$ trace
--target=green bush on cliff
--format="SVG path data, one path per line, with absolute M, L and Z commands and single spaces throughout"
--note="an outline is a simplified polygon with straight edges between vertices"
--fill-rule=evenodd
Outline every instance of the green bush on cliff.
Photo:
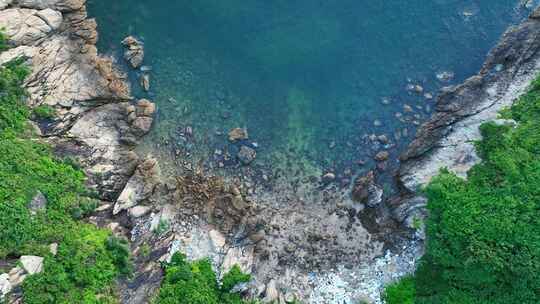
M 170 263 L 165 266 L 165 276 L 160 289 L 156 303 L 159 304 L 240 304 L 245 303 L 238 294 L 230 292 L 233 287 L 239 283 L 250 281 L 250 276 L 242 273 L 236 265 L 229 273 L 224 275 L 222 287 L 220 287 L 217 280 L 216 275 L 212 269 L 210 261 L 206 259 L 193 262 L 187 262 L 185 256 L 179 253 L 175 253 L 172 258 Z
M 7 38 L 5 34 L 0 30 L 0 52 L 6 50 L 8 48 L 7 43 Z
M 26 93 L 21 86 L 24 80 L 29 73 L 29 69 L 24 66 L 20 60 L 7 63 L 0 68 L 0 134 L 5 138 L 8 132 L 18 132 L 22 131 L 26 124 L 29 113 L 28 109 L 24 105 L 24 100 Z M 0 47 L 1 45 L 1 37 L 0 39 Z
M 383 299 L 389 304 L 414 304 L 415 292 L 415 285 L 414 278 L 410 277 L 406 277 L 397 282 L 388 286 L 387 286 L 383 294 Z
M 428 238 L 426 252 L 415 275 L 416 296 L 414 304 L 437 304 L 443 303 L 468 304 L 527 304 L 540 303 L 540 78 L 533 82 L 529 92 L 520 98 L 514 106 L 503 112 L 503 117 L 512 119 L 518 122 L 517 126 L 488 123 L 480 127 L 484 139 L 476 145 L 483 162 L 471 168 L 466 181 L 444 170 L 427 188 L 428 204 L 430 216 L 427 222 L 427 234 Z M 402 303 L 389 301 L 388 304 Z
M 55 303 L 103 303 L 97 300 L 102 293 L 108 289 L 118 274 L 118 270 L 115 257 L 106 244 L 110 235 L 109 231 L 99 229 L 89 224 L 79 224 L 76 231 L 72 230 L 65 234 L 59 244 L 57 256 L 49 255 L 44 262 L 45 273 L 32 276 L 25 280 L 23 287 L 25 304 Z
M 55 159 L 50 148 L 35 138 L 27 122 L 30 112 L 25 105 L 26 92 L 21 85 L 29 72 L 20 59 L 0 66 L 0 259 L 25 255 L 37 255 L 45 257 L 43 272 L 26 278 L 22 286 L 23 300 L 25 304 L 66 303 L 115 303 L 112 286 L 117 277 L 130 271 L 129 251 L 125 242 L 112 238 L 110 232 L 76 220 L 72 215 L 72 211 L 77 208 L 82 210 L 82 216 L 90 212 L 95 205 L 92 200 L 84 196 L 88 193 L 83 184 L 85 178 L 82 171 L 71 164 Z M 29 210 L 29 203 L 39 190 L 47 200 L 44 210 Z M 58 243 L 58 253 L 54 257 L 49 251 L 50 243 Z M 0 36 L 0 47 L 4 40 Z
M 33 110 L 34 115 L 38 118 L 41 119 L 50 119 L 55 117 L 55 112 L 54 108 L 48 105 L 40 105 Z

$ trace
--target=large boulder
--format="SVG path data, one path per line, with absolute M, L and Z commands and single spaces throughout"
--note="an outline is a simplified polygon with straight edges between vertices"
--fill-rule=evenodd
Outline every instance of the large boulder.
M 43 257 L 35 256 L 21 256 L 20 258 L 20 262 L 22 266 L 22 267 L 27 273 L 31 275 L 39 273 L 41 273 L 43 269 L 43 263 L 44 259 Z
M 124 52 L 124 59 L 134 68 L 138 68 L 142 65 L 144 58 L 144 50 L 143 43 L 134 37 L 132 36 L 127 36 L 122 42 L 126 49 Z
M 6 273 L 2 273 L 4 274 L 0 274 L 0 300 L 4 300 L 6 295 L 12 290 L 12 286 L 9 280 L 9 275 Z
M 116 202 L 113 210 L 113 214 L 117 214 L 124 210 L 129 209 L 141 203 L 150 197 L 154 190 L 158 182 L 159 168 L 156 160 L 152 158 L 148 158 L 139 165 L 136 170 L 134 175 L 129 180 Z M 138 215 L 141 210 L 137 210 L 134 215 Z
M 256 157 L 256 150 L 250 147 L 242 145 L 237 155 L 237 157 L 242 164 L 244 165 L 248 165 L 254 161 Z
M 229 141 L 234 142 L 242 140 L 245 140 L 249 138 L 247 129 L 245 128 L 233 128 L 228 134 Z
M 352 196 L 354 200 L 365 204 L 369 207 L 375 207 L 382 202 L 383 189 L 375 183 L 375 175 L 374 171 L 369 171 L 366 175 L 358 177 L 355 182 L 353 188 L 352 192 Z

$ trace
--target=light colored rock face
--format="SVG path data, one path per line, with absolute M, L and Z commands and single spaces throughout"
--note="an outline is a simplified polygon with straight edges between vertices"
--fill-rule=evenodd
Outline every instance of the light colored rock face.
M 87 0 L 18 0 L 17 3 L 22 7 L 32 8 L 39 9 L 44 9 L 49 8 L 64 12 L 65 11 L 70 11 L 79 10 L 83 7 Z
M 158 173 L 157 161 L 154 159 L 148 159 L 139 165 L 134 175 L 130 179 L 117 200 L 112 213 L 115 215 L 124 210 L 130 209 L 145 200 L 149 198 L 158 182 Z M 140 208 L 139 208 L 130 212 L 136 217 L 143 215 L 138 213 L 144 211 Z
M 129 215 L 133 218 L 138 218 L 147 214 L 150 212 L 151 208 L 146 206 L 135 206 L 129 210 Z
M 0 0 L 0 10 L 3 9 L 4 9 L 13 2 L 11 1 L 13 0 Z
M 17 266 L 11 269 L 8 274 L 9 276 L 9 281 L 13 287 L 18 286 L 23 282 L 27 275 L 26 271 L 22 268 Z
M 242 272 L 250 274 L 254 265 L 254 246 L 249 246 L 244 248 L 240 247 L 232 247 L 228 249 L 221 266 L 221 272 L 226 273 L 230 271 L 235 265 L 238 265 L 242 271 Z
M 29 45 L 34 44 L 47 36 L 53 31 L 58 29 L 62 22 L 62 13 L 49 9 L 41 10 L 41 11 L 29 9 L 18 9 L 14 8 L 0 11 L 0 28 L 4 28 L 6 34 L 9 42 L 17 46 L 22 45 Z
M 446 168 L 460 176 L 465 178 L 470 168 L 481 161 L 476 152 L 474 143 L 482 138 L 481 137 L 479 126 L 487 121 L 493 121 L 497 119 L 501 110 L 510 106 L 521 95 L 525 93 L 531 81 L 536 77 L 536 73 L 529 71 L 521 71 L 525 73 L 518 77 L 507 87 L 500 87 L 496 84 L 486 88 L 485 93 L 486 98 L 474 108 L 471 112 L 476 113 L 454 124 L 449 133 L 438 141 L 436 149 L 425 157 L 412 171 L 402 177 L 403 184 L 410 190 L 415 191 L 428 184 L 434 176 L 438 174 L 442 168 Z M 534 69 L 540 70 L 540 59 Z
M 473 143 L 481 139 L 479 127 L 483 123 L 497 119 L 500 111 L 509 106 L 521 95 L 526 92 L 528 86 L 540 70 L 540 42 L 537 38 L 540 33 L 540 20 L 535 18 L 540 8 L 533 13 L 529 19 L 520 25 L 510 28 L 503 36 L 500 42 L 490 53 L 482 69 L 479 74 L 468 79 L 461 85 L 444 89 L 438 99 L 435 115 L 419 129 L 416 137 L 402 158 L 399 175 L 402 185 L 411 193 L 428 184 L 434 176 L 438 174 L 442 168 L 447 168 L 461 177 L 465 177 L 469 169 L 480 161 Z
M 43 269 L 43 263 L 44 259 L 43 257 L 35 256 L 21 256 L 20 259 L 20 264 L 21 262 L 23 268 L 27 273 L 31 275 L 34 274 L 41 273 Z
M 49 27 L 53 30 L 57 30 L 59 28 L 62 23 L 63 19 L 62 14 L 58 11 L 53 10 L 49 8 L 40 11 L 38 11 L 36 15 L 46 22 Z
M 12 286 L 10 282 L 9 281 L 9 275 L 5 273 L 1 274 L 0 275 L 0 300 L 4 299 L 7 294 L 12 290 Z

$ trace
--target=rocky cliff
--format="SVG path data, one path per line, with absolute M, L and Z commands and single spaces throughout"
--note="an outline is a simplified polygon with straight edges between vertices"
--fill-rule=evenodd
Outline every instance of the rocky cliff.
M 540 70 L 540 8 L 537 8 L 522 24 L 511 27 L 504 33 L 497 46 L 492 49 L 479 73 L 459 85 L 442 89 L 437 101 L 435 112 L 429 121 L 422 125 L 418 131 L 415 138 L 401 158 L 401 164 L 398 174 L 398 180 L 402 190 L 402 197 L 394 202 L 394 216 L 398 220 L 411 227 L 414 217 L 425 216 L 425 199 L 418 195 L 418 190 L 427 184 L 442 168 L 446 168 L 460 176 L 466 177 L 467 171 L 480 160 L 476 153 L 474 143 L 481 138 L 479 127 L 484 122 L 497 120 L 499 112 L 513 103 L 515 99 L 525 92 L 529 84 L 537 75 Z
M 139 138 L 149 131 L 152 121 L 153 104 L 150 112 L 140 110 L 129 103 L 133 100 L 124 75 L 114 67 L 111 59 L 99 56 L 95 45 L 97 40 L 96 21 L 87 18 L 85 0 L 1 0 L 0 5 L 0 26 L 7 35 L 11 48 L 0 55 L 0 64 L 19 57 L 25 58 L 31 69 L 31 74 L 27 79 L 25 85 L 29 93 L 28 105 L 33 108 L 43 105 L 53 108 L 56 114 L 54 118 L 41 120 L 35 122 L 41 136 L 53 145 L 58 155 L 76 158 L 81 163 L 89 178 L 89 186 L 95 189 L 105 201 L 115 201 L 139 163 L 138 157 L 133 150 Z M 141 102 L 138 107 L 147 107 L 147 103 Z

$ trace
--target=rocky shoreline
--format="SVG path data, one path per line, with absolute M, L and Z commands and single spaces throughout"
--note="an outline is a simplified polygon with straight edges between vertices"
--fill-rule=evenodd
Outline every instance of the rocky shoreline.
M 245 271 L 253 274 L 255 280 L 242 288 L 244 293 L 269 301 L 289 302 L 298 297 L 312 303 L 351 303 L 362 300 L 380 304 L 380 291 L 384 284 L 414 270 L 414 264 L 422 250 L 422 233 L 415 233 L 410 243 L 399 241 L 396 253 L 387 252 L 378 234 L 390 230 L 369 231 L 363 221 L 367 209 L 353 201 L 347 191 L 330 188 L 304 202 L 303 197 L 253 195 L 244 181 L 229 181 L 195 170 L 191 174 L 174 178 L 162 178 L 156 159 L 138 156 L 135 149 L 143 136 L 150 130 L 156 108 L 151 101 L 132 98 L 126 75 L 115 66 L 113 59 L 98 55 L 96 21 L 87 18 L 85 0 L 0 0 L 0 28 L 4 28 L 12 48 L 0 55 L 0 64 L 18 57 L 24 57 L 33 71 L 24 84 L 29 93 L 28 103 L 31 108 L 46 104 L 56 111 L 56 117 L 33 122 L 42 138 L 53 146 L 57 155 L 75 159 L 87 174 L 89 187 L 98 193 L 102 201 L 89 221 L 130 239 L 136 270 L 134 279 L 121 282 L 121 303 L 146 303 L 159 287 L 162 277 L 160 262 L 168 260 L 174 252 L 181 250 L 193 259 L 209 257 L 221 274 L 237 263 Z M 415 219 L 425 217 L 425 199 L 416 192 L 445 166 L 463 176 L 478 159 L 474 151 L 473 141 L 479 139 L 478 125 L 494 118 L 500 109 L 511 104 L 525 89 L 540 68 L 540 9 L 536 9 L 528 20 L 506 32 L 498 46 L 491 51 L 480 73 L 458 86 L 444 89 L 437 101 L 436 113 L 419 130 L 416 138 L 402 156 L 398 177 L 402 195 L 386 203 L 394 220 L 415 232 Z M 359 181 L 356 195 L 363 200 L 381 196 L 371 179 Z M 125 41 L 134 69 L 142 64 L 143 50 L 130 39 Z M 373 219 L 374 225 L 383 225 L 392 219 Z
M 540 8 L 536 8 L 522 24 L 511 27 L 505 32 L 497 45 L 489 53 L 479 73 L 457 86 L 443 88 L 438 96 L 434 113 L 430 120 L 423 124 L 418 130 L 415 138 L 400 158 L 400 167 L 397 174 L 398 183 L 401 189 L 400 197 L 390 203 L 396 220 L 412 228 L 414 218 L 423 219 L 426 215 L 425 209 L 426 200 L 417 192 L 445 167 L 459 176 L 466 177 L 467 171 L 481 160 L 476 153 L 474 143 L 481 138 L 479 126 L 487 121 L 498 120 L 498 113 L 503 109 L 508 107 L 521 95 L 525 93 L 530 83 L 540 71 Z
M 93 19 L 87 19 L 85 1 L 27 1 L 3 1 L 0 13 L 0 28 L 4 28 L 9 38 L 8 43 L 13 47 L 0 55 L 0 64 L 19 57 L 25 58 L 31 69 L 31 75 L 27 78 L 25 86 L 29 93 L 28 104 L 33 108 L 43 105 L 51 107 L 57 112 L 54 119 L 36 121 L 40 135 L 54 146 L 58 155 L 76 158 L 85 170 L 89 179 L 89 186 L 97 191 L 105 201 L 115 201 L 140 161 L 134 150 L 139 139 L 150 130 L 153 114 L 136 109 L 129 103 L 135 99 L 130 96 L 130 89 L 125 77 L 114 65 L 112 59 L 98 55 L 96 47 L 97 38 L 96 23 Z M 129 115 L 135 111 L 135 117 Z
M 28 92 L 27 103 L 30 108 L 46 107 L 54 113 L 50 118 L 35 118 L 31 123 L 42 141 L 49 143 L 58 157 L 72 161 L 83 169 L 87 177 L 86 185 L 102 200 L 97 211 L 110 210 L 132 177 L 147 167 L 148 161 L 144 161 L 134 151 L 140 140 L 151 128 L 155 106 L 147 100 L 135 100 L 130 93 L 130 87 L 124 74 L 114 66 L 113 60 L 99 55 L 96 46 L 98 36 L 95 20 L 87 18 L 86 0 L 52 0 L 48 1 L 28 0 L 1 0 L 0 5 L 0 27 L 8 38 L 10 49 L 0 54 L 0 65 L 20 57 L 24 59 L 31 72 L 24 84 Z M 110 223 L 110 216 L 89 218 L 91 222 L 114 229 L 117 225 Z

